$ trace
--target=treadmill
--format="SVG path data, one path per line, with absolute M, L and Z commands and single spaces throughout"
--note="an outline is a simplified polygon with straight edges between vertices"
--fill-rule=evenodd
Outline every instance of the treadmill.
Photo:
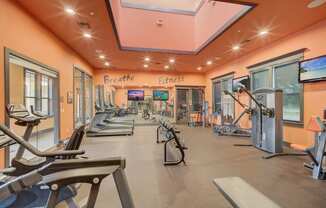
M 116 116 L 117 114 L 117 110 L 116 108 L 111 106 L 111 105 L 104 104 L 104 108 L 102 108 L 96 104 L 97 105 L 96 109 L 98 110 L 96 111 L 102 111 L 107 113 L 107 116 L 104 121 L 108 123 L 117 124 L 134 125 L 134 119 L 126 117 L 120 117 Z
M 86 132 L 87 137 L 107 136 L 118 136 L 133 135 L 134 129 L 134 124 L 121 124 L 109 122 L 106 121 L 107 117 L 107 113 L 104 111 L 98 111 L 93 118 Z

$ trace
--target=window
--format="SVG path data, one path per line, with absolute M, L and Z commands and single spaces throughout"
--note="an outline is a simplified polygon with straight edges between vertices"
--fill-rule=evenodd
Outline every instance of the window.
M 269 85 L 269 71 L 267 70 L 263 70 L 261 71 L 255 72 L 252 74 L 253 80 L 253 84 L 252 89 L 255 90 L 261 88 L 267 88 L 271 87 Z
M 278 66 L 274 68 L 274 76 L 275 88 L 283 89 L 283 120 L 294 121 L 301 121 L 301 104 L 302 96 L 301 98 L 302 90 L 302 85 L 298 81 L 298 75 L 299 65 L 296 61 L 296 63 L 289 64 Z
M 285 122 L 298 123 L 303 123 L 303 89 L 302 84 L 298 83 L 299 65 L 299 61 L 303 58 L 302 54 L 298 54 L 293 56 L 281 59 L 265 64 L 252 70 L 251 75 L 252 79 L 251 86 L 253 90 L 261 88 L 268 88 L 283 89 L 283 119 Z
M 229 119 L 234 117 L 234 101 L 231 96 L 225 94 L 224 91 L 226 90 L 230 92 L 232 92 L 232 82 L 233 76 L 226 76 L 213 80 L 213 97 L 214 103 L 213 108 L 214 112 L 219 113 L 223 112 L 224 117 Z
M 224 80 L 222 82 L 222 106 L 223 116 L 225 116 L 228 118 L 233 118 L 234 116 L 234 101 L 232 97 L 231 96 L 224 93 L 225 90 L 231 92 L 232 92 L 232 78 L 228 78 L 230 79 Z
M 30 112 L 31 105 L 34 109 L 35 109 L 37 101 L 36 92 L 36 75 L 34 72 L 27 70 L 25 70 L 25 94 L 24 99 L 25 105 Z
M 24 96 L 25 104 L 26 108 L 30 111 L 32 106 L 35 110 L 41 111 L 43 114 L 51 116 L 53 115 L 52 92 L 53 84 L 53 79 L 48 76 L 32 71 L 28 69 L 25 69 L 25 98 Z

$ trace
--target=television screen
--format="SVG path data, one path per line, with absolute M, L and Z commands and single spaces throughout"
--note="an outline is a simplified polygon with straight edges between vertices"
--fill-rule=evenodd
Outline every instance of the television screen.
M 153 100 L 156 100 L 165 101 L 169 99 L 169 92 L 165 90 L 154 90 L 153 93 Z
M 299 67 L 299 82 L 310 82 L 324 80 L 326 79 L 326 56 L 323 56 L 319 57 L 307 60 L 300 62 Z
M 232 88 L 233 92 L 237 92 L 239 87 L 239 84 L 243 85 L 247 90 L 250 90 L 250 80 L 249 76 L 242 76 L 244 77 L 234 78 L 232 81 Z
M 143 101 L 144 99 L 144 91 L 142 90 L 128 90 L 128 100 L 131 101 Z

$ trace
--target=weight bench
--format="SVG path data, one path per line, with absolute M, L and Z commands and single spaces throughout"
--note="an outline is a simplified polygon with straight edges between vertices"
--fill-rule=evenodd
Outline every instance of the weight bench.
M 238 177 L 229 177 L 225 178 L 219 178 L 212 180 L 218 189 L 234 208 L 279 208 L 281 207 L 253 187 L 242 179 Z

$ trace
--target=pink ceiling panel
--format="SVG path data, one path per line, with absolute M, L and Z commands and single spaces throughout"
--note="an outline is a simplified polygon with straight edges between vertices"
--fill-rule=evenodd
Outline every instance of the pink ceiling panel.
M 215 2 L 213 3 L 208 3 L 204 4 L 202 8 L 199 11 L 196 16 L 195 25 L 195 47 L 198 49 L 206 44 L 212 39 L 218 35 L 225 30 L 225 28 L 231 24 L 235 21 L 247 11 L 251 8 L 245 5 L 235 4 L 223 2 Z
M 155 11 L 144 9 L 126 7 L 122 7 L 120 0 L 111 0 L 111 6 L 122 49 L 147 50 L 169 51 L 174 52 L 178 51 L 185 52 L 196 52 L 206 45 L 225 30 L 230 25 L 251 8 L 249 6 L 231 3 L 221 2 L 209 2 L 206 0 L 203 5 L 195 15 L 189 15 Z M 159 20 L 162 24 L 160 25 L 156 24 Z

